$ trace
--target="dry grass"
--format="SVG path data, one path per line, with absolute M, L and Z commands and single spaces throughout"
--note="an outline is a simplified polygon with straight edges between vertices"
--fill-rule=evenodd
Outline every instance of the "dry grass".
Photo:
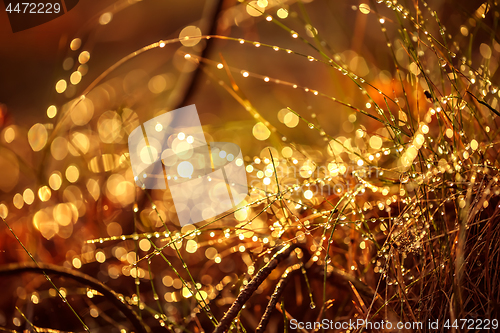
M 362 5 L 345 1 L 337 6 L 358 13 L 354 31 L 347 34 L 353 51 L 341 53 L 342 45 L 330 44 L 340 39 L 313 18 L 334 4 L 290 4 L 287 20 L 269 16 L 267 30 L 274 24 L 287 36 L 282 45 L 266 44 L 266 34 L 258 41 L 220 34 L 201 38 L 211 44 L 209 53 L 184 48 L 177 52 L 186 63 L 200 66 L 194 80 L 210 79 L 227 107 L 234 98 L 247 120 L 206 127 L 206 134 L 240 144 L 245 154 L 250 193 L 243 206 L 214 220 L 178 228 L 168 191 L 144 191 L 133 186 L 125 141 L 115 140 L 108 148 L 107 135 L 127 136 L 145 106 L 138 101 L 152 96 L 143 86 L 101 107 L 98 91 L 123 85 L 123 77 L 106 80 L 115 69 L 154 50 L 178 44 L 179 38 L 157 42 L 125 57 L 82 91 L 96 105 L 93 120 L 80 126 L 73 116 L 79 102 L 67 104 L 41 149 L 50 160 L 50 145 L 56 137 L 71 141 L 80 177 L 71 188 L 67 173 L 59 196 L 28 210 L 32 236 L 22 235 L 18 211 L 3 215 L 21 242 L 28 242 L 26 251 L 53 246 L 67 253 L 55 264 L 71 265 L 107 284 L 113 293 L 101 298 L 100 285 L 82 286 L 56 278 L 52 287 L 43 277 L 21 287 L 25 295 L 16 301 L 23 316 L 13 310 L 12 300 L 3 302 L 3 317 L 15 316 L 21 325 L 32 321 L 31 328 L 46 327 L 63 330 L 82 330 L 77 317 L 91 330 L 131 330 L 130 323 L 109 305 L 115 295 L 134 310 L 147 331 L 199 331 L 270 332 L 290 331 L 290 320 L 309 322 L 352 320 L 422 322 L 425 328 L 406 331 L 447 331 L 456 319 L 498 319 L 500 304 L 499 278 L 500 224 L 498 145 L 498 62 L 500 46 L 497 41 L 498 5 L 490 2 L 459 16 L 461 24 L 446 19 L 453 6 L 447 2 L 437 11 L 423 1 L 404 4 L 377 1 Z M 63 243 L 54 227 L 59 222 L 35 214 L 48 206 L 52 212 L 59 203 L 68 202 L 80 224 L 70 221 L 80 233 L 67 238 L 85 242 L 82 247 Z M 116 159 L 106 173 L 72 138 L 76 132 L 93 134 L 102 155 L 111 148 Z M 243 68 L 231 55 L 251 49 L 273 59 L 269 52 L 279 52 L 269 74 Z M 292 58 L 302 66 L 310 66 L 307 75 L 320 78 L 310 85 L 289 79 L 286 62 Z M 60 286 L 76 311 L 63 319 L 49 311 L 59 303 Z M 261 8 L 254 3 L 240 4 L 219 17 L 219 32 L 226 16 Z M 117 129 L 99 127 L 103 120 L 116 118 L 121 126 Z M 61 167 L 56 163 L 40 173 L 40 179 Z M 2 324 L 9 330 L 21 328 L 10 318 Z M 375 30 L 385 44 L 369 41 Z M 310 109 L 295 98 L 300 95 L 309 100 Z M 427 324 L 439 319 L 439 329 L 431 330 Z M 13 269 L 0 271 L 4 275 L 21 273 Z M 106 107 L 117 111 L 102 118 Z M 257 93 L 271 101 L 253 100 Z M 215 52 L 223 46 L 229 55 Z M 112 229 L 119 218 L 119 233 Z M 26 296 L 36 292 L 36 302 Z M 162 105 L 159 98 L 149 106 Z M 119 194 L 118 184 L 128 191 Z M 86 207 L 83 215 L 78 200 Z M 32 187 L 45 185 L 44 179 Z M 455 331 L 475 331 L 464 327 Z M 251 85 L 258 81 L 267 86 Z

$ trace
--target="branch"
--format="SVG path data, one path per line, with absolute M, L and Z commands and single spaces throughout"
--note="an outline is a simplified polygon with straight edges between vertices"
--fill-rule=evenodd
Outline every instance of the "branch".
M 106 298 L 117 308 L 121 311 L 130 322 L 138 333 L 148 333 L 149 331 L 141 321 L 137 314 L 129 305 L 122 302 L 116 292 L 96 279 L 86 274 L 80 272 L 56 265 L 39 263 L 38 265 L 26 262 L 28 263 L 15 263 L 0 267 L 0 276 L 15 275 L 27 272 L 42 274 L 44 273 L 63 276 L 71 279 L 98 291 Z
M 271 272 L 276 268 L 278 264 L 290 255 L 297 245 L 293 244 L 288 244 L 276 253 L 273 257 L 254 277 L 239 294 L 216 328 L 213 333 L 222 333 L 227 331 L 233 320 L 241 310 L 243 306 Z
M 301 264 L 295 264 L 286 270 L 284 274 L 281 277 L 275 288 L 275 290 L 273 293 L 260 322 L 255 331 L 255 333 L 263 333 L 270 319 L 271 314 L 279 300 L 285 288 L 291 277 L 301 270 Z

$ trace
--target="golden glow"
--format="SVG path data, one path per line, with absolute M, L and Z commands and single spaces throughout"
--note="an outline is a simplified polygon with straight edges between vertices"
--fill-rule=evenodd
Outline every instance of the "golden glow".
M 188 26 L 184 28 L 183 28 L 180 33 L 179 35 L 180 41 L 184 46 L 191 47 L 196 45 L 200 42 L 202 33 L 200 29 L 201 28 L 199 28 L 195 26 Z
M 41 201 L 44 202 L 49 200 L 51 196 L 51 191 L 49 187 L 45 185 L 45 186 L 40 187 L 38 191 L 38 196 Z
M 72 263 L 73 267 L 77 269 L 81 268 L 82 264 L 81 260 L 78 258 L 73 258 Z
M 106 255 L 101 251 L 97 251 L 95 255 L 96 261 L 99 261 L 97 262 L 101 263 L 105 262 L 106 258 Z
M 178 164 L 177 169 L 178 174 L 183 178 L 191 178 L 194 168 L 192 164 L 190 162 L 186 161 L 183 161 Z
M 79 63 L 82 64 L 86 64 L 90 59 L 90 53 L 88 51 L 84 51 L 82 52 L 81 52 L 78 58 Z
M 198 247 L 198 245 L 196 241 L 191 239 L 186 242 L 186 252 L 191 253 L 195 253 L 197 251 Z
M 4 132 L 4 138 L 7 143 L 11 143 L 15 138 L 16 137 L 16 133 L 15 129 L 11 126 L 7 128 L 6 128 Z
M 74 165 L 70 165 L 66 170 L 65 175 L 68 181 L 72 183 L 76 182 L 78 180 L 80 173 L 79 174 L 79 169 Z
M 109 223 L 106 229 L 109 236 L 120 236 L 123 232 L 122 228 L 120 224 L 116 222 L 112 222 L 110 223 Z M 143 246 L 140 245 L 142 244 L 144 240 L 141 240 L 141 242 L 139 244 L 142 250 Z M 143 250 L 146 251 L 148 250 Z
M 277 10 L 277 16 L 282 19 L 284 19 L 288 17 L 288 10 L 285 9 L 285 8 L 281 8 Z
M 478 142 L 474 139 L 473 139 L 470 144 L 472 150 L 477 150 L 478 148 Z
M 259 8 L 258 3 L 258 1 L 250 1 L 246 6 L 246 11 L 250 16 L 257 17 L 262 15 L 263 14 L 263 10 Z
M 14 205 L 17 209 L 21 209 L 24 205 L 24 201 L 23 197 L 20 193 L 16 193 L 13 198 L 13 203 Z
M 8 215 L 8 207 L 3 203 L 1 204 L 0 205 L 0 216 L 2 219 L 6 219 Z
M 149 90 L 153 93 L 158 94 L 166 90 L 167 86 L 167 81 L 164 75 L 156 75 L 149 80 L 148 85 Z
M 47 114 L 48 118 L 54 118 L 57 114 L 57 110 L 56 106 L 52 105 L 47 108 Z
M 88 98 L 80 98 L 75 107 L 69 110 L 71 119 L 75 125 L 83 126 L 87 124 L 91 120 L 94 113 L 94 106 L 92 101 Z M 76 101 L 71 101 L 70 104 L 71 106 Z
M 54 172 L 49 178 L 49 185 L 53 190 L 57 190 L 61 187 L 62 183 L 62 181 L 61 176 L 59 172 Z
M 106 12 L 101 15 L 99 19 L 99 24 L 104 25 L 108 24 L 112 19 L 113 18 L 113 14 L 110 12 Z
M 287 127 L 292 128 L 296 127 L 299 123 L 299 117 L 294 113 L 289 111 L 284 117 L 284 122 Z
M 34 202 L 35 196 L 33 191 L 29 188 L 27 188 L 23 193 L 23 198 L 25 203 L 29 205 L 30 205 Z
M 150 250 L 151 246 L 151 244 L 149 240 L 147 239 L 143 239 L 139 242 L 139 246 L 141 250 L 146 252 Z
M 379 149 L 381 148 L 383 143 L 381 138 L 378 136 L 372 136 L 369 141 L 370 147 L 374 149 Z
M 292 148 L 291 148 L 287 146 L 288 147 L 284 147 L 281 152 L 282 152 L 283 157 L 288 158 L 289 158 L 293 156 L 293 152 Z
M 268 139 L 271 133 L 271 132 L 268 127 L 261 122 L 257 122 L 259 123 L 255 124 L 252 130 L 252 133 L 254 137 L 258 140 L 262 141 Z
M 370 12 L 370 8 L 368 4 L 364 3 L 363 3 L 359 5 L 359 11 L 364 14 L 369 14 Z
M 80 82 L 82 78 L 82 74 L 78 71 L 76 71 L 71 74 L 70 79 L 71 84 L 76 85 Z
M 62 160 L 67 157 L 68 151 L 68 141 L 63 137 L 56 137 L 53 141 L 50 148 L 51 150 L 52 157 L 56 160 Z
M 81 39 L 77 38 L 76 38 L 72 40 L 70 44 L 70 49 L 74 51 L 79 49 L 80 48 L 82 43 Z
M 56 84 L 55 88 L 57 93 L 62 93 L 66 90 L 67 86 L 67 82 L 64 79 L 60 79 Z
M 48 133 L 46 128 L 43 124 L 38 123 L 34 125 L 33 125 L 28 132 L 28 140 L 30 145 L 33 150 L 34 151 L 38 151 L 42 150 L 47 142 L 48 137 Z

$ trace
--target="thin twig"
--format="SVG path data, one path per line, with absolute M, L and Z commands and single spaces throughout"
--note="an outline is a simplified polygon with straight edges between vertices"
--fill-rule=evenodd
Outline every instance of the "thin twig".
M 149 331 L 141 321 L 135 311 L 127 304 L 121 301 L 117 293 L 96 279 L 86 274 L 59 266 L 48 264 L 39 263 L 37 264 L 28 262 L 24 263 L 15 263 L 0 267 L 0 276 L 12 275 L 16 275 L 28 272 L 40 274 L 50 274 L 63 276 L 83 284 L 99 292 L 112 303 L 115 307 L 119 309 L 131 323 L 138 333 L 147 333 Z
M 254 333 L 263 333 L 265 330 L 270 319 L 270 316 L 275 308 L 286 286 L 289 281 L 296 273 L 301 271 L 301 264 L 295 264 L 287 269 L 278 282 L 273 293 L 259 324 L 256 329 Z
M 230 308 L 226 313 L 214 331 L 214 333 L 222 333 L 227 331 L 231 324 L 246 302 L 253 294 L 272 271 L 276 268 L 279 263 L 289 256 L 291 252 L 296 246 L 295 244 L 288 244 L 275 254 L 271 260 L 265 265 L 245 287 L 240 293 Z

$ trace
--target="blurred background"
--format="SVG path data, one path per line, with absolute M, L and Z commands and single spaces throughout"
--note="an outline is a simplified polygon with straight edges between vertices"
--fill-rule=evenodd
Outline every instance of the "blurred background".
M 411 74 L 420 71 L 412 65 L 402 41 L 404 35 L 393 11 L 398 2 L 372 1 L 293 1 L 267 0 L 251 1 L 81 0 L 72 10 L 55 20 L 14 34 L 0 4 L 0 131 L 0 170 L 5 175 L 0 180 L 0 212 L 37 260 L 83 271 L 128 296 L 127 303 L 137 306 L 137 298 L 156 303 L 149 281 L 154 274 L 169 322 L 189 322 L 194 332 L 211 325 L 206 317 L 201 324 L 186 320 L 200 311 L 171 269 L 163 262 L 149 270 L 144 259 L 139 266 L 130 267 L 153 249 L 145 238 L 163 230 L 163 221 L 179 236 L 193 230 L 179 228 L 168 191 L 144 194 L 135 187 L 127 158 L 127 136 L 133 128 L 157 115 L 195 103 L 208 141 L 227 141 L 240 145 L 247 165 L 270 159 L 269 150 L 302 167 L 301 182 L 309 176 L 313 163 L 329 165 L 336 148 L 327 147 L 333 137 L 339 137 L 358 153 L 382 148 L 382 140 L 371 141 L 363 132 L 382 138 L 386 147 L 388 132 L 371 118 L 359 116 L 359 110 L 376 113 L 357 84 L 328 63 L 322 52 L 371 85 L 367 90 L 378 105 L 403 108 L 429 101 L 423 93 L 429 89 L 422 79 L 404 100 L 401 85 L 395 85 L 396 67 L 403 70 L 410 89 Z M 223 286 L 241 283 L 241 278 L 265 252 L 267 241 L 274 247 L 282 237 L 267 228 L 276 221 L 264 212 L 257 218 L 252 231 L 240 242 L 239 234 L 224 229 L 245 221 L 259 208 L 231 216 L 212 231 L 230 243 L 216 243 L 208 231 L 195 241 L 191 237 L 179 243 L 208 295 L 218 299 L 216 313 L 219 318 L 232 302 L 236 288 L 219 293 Z M 440 31 L 435 22 L 425 29 L 436 36 L 449 36 L 446 47 L 460 56 L 449 58 L 450 63 L 459 67 L 464 55 L 477 68 L 492 72 L 491 81 L 498 82 L 498 8 L 484 1 L 436 0 L 429 4 L 446 30 Z M 10 277 L 1 284 L 13 286 L 0 302 L 0 325 L 18 328 L 28 326 L 12 305 L 30 303 L 29 311 L 39 326 L 68 330 L 80 327 L 54 295 L 44 278 L 26 275 Z M 104 302 L 75 297 L 74 301 L 97 332 L 130 328 L 112 324 L 117 318 Z M 0 227 L 0 264 L 28 261 L 29 257 L 4 225 Z M 309 286 L 302 280 L 295 283 L 295 315 L 313 308 L 307 303 Z M 343 266 L 354 267 L 345 250 L 350 231 L 339 231 L 337 258 Z M 441 55 L 432 54 L 422 60 L 433 79 L 441 76 Z M 268 300 L 262 295 L 245 324 L 255 327 Z M 115 68 L 120 60 L 160 40 L 167 44 L 132 56 Z M 355 306 L 346 303 L 334 306 L 332 311 L 351 313 Z M 282 331 L 282 317 L 278 314 L 268 332 Z M 416 11 L 412 1 L 402 1 L 402 14 Z M 346 291 L 336 287 L 329 289 L 333 298 L 345 298 Z M 318 126 L 315 132 L 286 106 Z M 33 315 L 32 305 L 43 301 L 50 305 Z M 144 279 L 141 297 L 131 279 Z M 151 325 L 160 325 L 152 310 L 145 320 Z M 72 295 L 88 295 L 89 290 L 74 287 Z M 393 99 L 386 103 L 373 86 Z M 263 177 L 248 169 L 249 180 Z M 230 38 L 195 38 L 203 35 L 216 35 Z M 165 253 L 175 258 L 175 250 L 167 247 Z M 304 318 L 313 320 L 315 314 L 310 310 Z M 306 246 L 316 251 L 314 240 Z M 236 259 L 223 260 L 240 251 Z M 493 108 L 497 107 L 496 96 L 491 99 Z M 361 262 L 370 265 L 368 254 Z M 251 194 L 249 199 L 260 199 L 259 195 Z M 268 292 L 275 285 L 261 287 Z M 281 22 L 289 27 L 290 32 L 280 26 Z M 312 207 L 322 201 L 312 199 Z M 354 161 L 355 155 L 343 153 Z M 242 243 L 249 247 L 236 248 Z

